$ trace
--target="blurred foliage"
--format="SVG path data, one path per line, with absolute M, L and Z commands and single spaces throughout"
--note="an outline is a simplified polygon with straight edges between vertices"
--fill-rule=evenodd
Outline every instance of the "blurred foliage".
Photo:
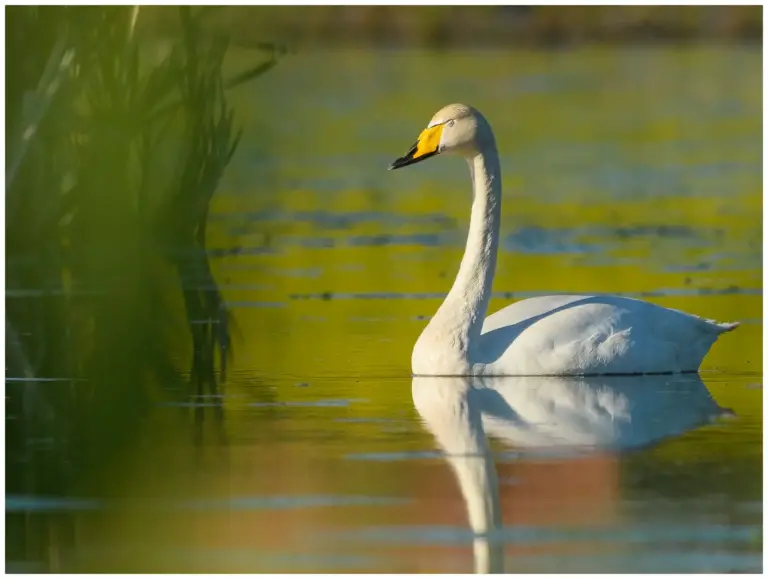
M 762 12 L 760 6 L 625 6 L 380 6 L 243 6 L 211 7 L 205 25 L 211 30 L 225 30 L 231 33 L 239 44 L 252 45 L 254 38 L 313 45 L 387 45 L 434 47 L 478 46 L 553 46 L 586 43 L 660 42 L 679 41 L 760 41 L 762 37 Z M 167 7 L 151 7 L 143 23 L 148 30 L 165 34 L 174 31 L 174 18 Z
M 134 30 L 142 15 L 139 7 L 29 7 L 8 7 L 7 13 L 6 111 L 6 330 L 7 390 L 6 487 L 8 494 L 45 495 L 106 491 L 127 452 L 142 441 L 176 433 L 172 427 L 161 433 L 152 421 L 157 400 L 213 396 L 219 437 L 223 436 L 220 388 L 230 348 L 229 315 L 210 270 L 205 249 L 208 205 L 240 139 L 224 90 L 260 75 L 276 63 L 274 53 L 231 79 L 224 79 L 221 66 L 229 44 L 225 36 L 200 37 L 200 12 L 184 7 L 175 10 L 183 35 L 159 58 L 149 58 Z M 202 407 L 196 408 L 196 434 L 202 436 Z M 191 367 L 182 367 L 184 350 L 191 350 Z

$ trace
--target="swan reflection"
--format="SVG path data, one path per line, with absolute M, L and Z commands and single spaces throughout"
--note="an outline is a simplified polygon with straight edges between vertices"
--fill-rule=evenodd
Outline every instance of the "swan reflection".
M 492 536 L 502 525 L 497 474 L 487 436 L 492 437 L 517 452 L 555 452 L 559 456 L 578 455 L 605 450 L 619 452 L 647 447 L 710 422 L 725 412 L 713 399 L 698 374 L 655 376 L 545 377 L 413 377 L 412 394 L 415 407 L 454 471 L 464 499 L 470 525 L 475 534 L 474 555 L 476 572 L 501 572 L 503 568 L 503 544 Z

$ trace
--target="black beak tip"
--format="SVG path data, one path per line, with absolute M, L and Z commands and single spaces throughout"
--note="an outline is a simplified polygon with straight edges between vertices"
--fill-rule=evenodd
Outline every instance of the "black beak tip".
M 406 165 L 407 164 L 407 160 L 406 159 L 401 157 L 392 162 L 389 167 L 388 170 L 393 170 L 398 169 Z
M 418 143 L 415 143 L 405 155 L 394 160 L 391 164 L 388 170 L 393 170 L 401 168 L 417 162 L 413 157 L 417 150 Z

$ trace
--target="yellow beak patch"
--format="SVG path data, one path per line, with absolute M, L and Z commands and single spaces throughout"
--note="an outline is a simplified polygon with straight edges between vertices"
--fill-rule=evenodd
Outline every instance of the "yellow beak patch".
M 414 160 L 423 156 L 437 152 L 440 143 L 444 124 L 439 124 L 432 127 L 427 128 L 421 132 L 418 138 L 417 143 L 416 151 L 413 156 Z
M 389 168 L 390 170 L 399 168 L 414 164 L 430 157 L 438 153 L 444 124 L 440 124 L 428 128 L 422 131 L 416 142 L 405 155 L 395 160 Z

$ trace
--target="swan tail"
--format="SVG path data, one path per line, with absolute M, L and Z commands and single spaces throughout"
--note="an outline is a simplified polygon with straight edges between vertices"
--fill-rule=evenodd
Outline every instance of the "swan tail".
M 740 326 L 740 322 L 731 322 L 727 323 L 715 323 L 718 333 L 726 333 L 732 331 L 736 329 Z
M 702 318 L 697 318 L 704 324 L 700 327 L 708 333 L 717 336 L 734 330 L 740 326 L 741 322 L 719 322 L 715 320 Z

